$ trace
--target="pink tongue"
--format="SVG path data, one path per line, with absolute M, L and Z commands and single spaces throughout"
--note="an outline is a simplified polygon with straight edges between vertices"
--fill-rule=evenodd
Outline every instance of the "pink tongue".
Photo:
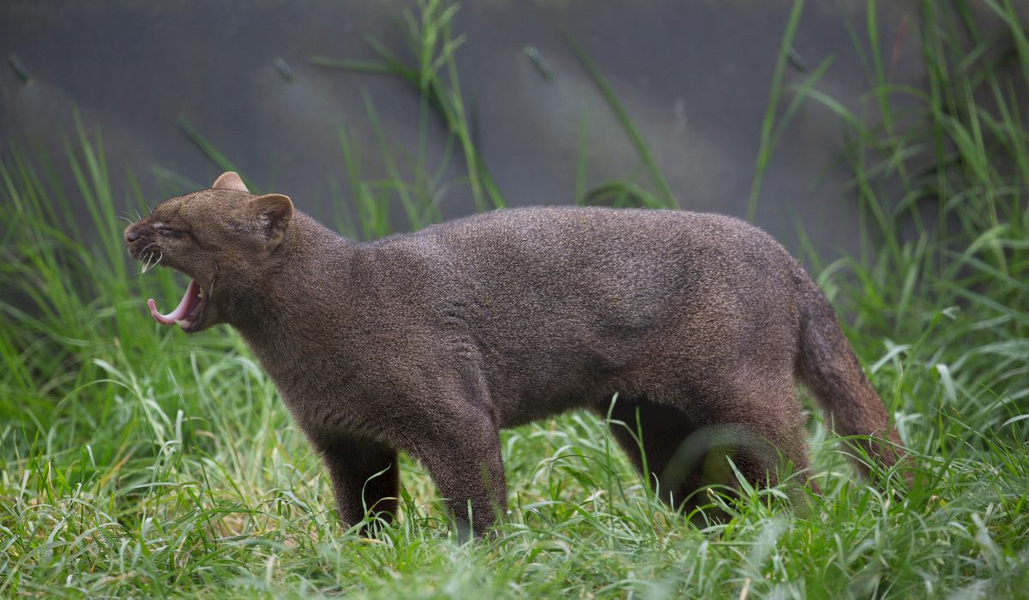
M 154 299 L 148 299 L 147 304 L 150 309 L 152 317 L 158 322 L 167 325 L 171 325 L 187 316 L 191 304 L 191 300 L 198 295 L 199 287 L 195 280 L 191 280 L 187 289 L 183 297 L 177 307 L 170 313 L 166 315 L 160 313 L 157 309 Z

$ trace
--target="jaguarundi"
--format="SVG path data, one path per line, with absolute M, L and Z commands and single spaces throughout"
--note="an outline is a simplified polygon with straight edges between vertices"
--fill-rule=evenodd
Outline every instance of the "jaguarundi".
M 236 174 L 228 171 L 211 188 L 167 200 L 124 232 L 131 257 L 178 270 L 192 279 L 178 307 L 164 315 L 148 300 L 154 320 L 193 333 L 224 322 L 236 328 L 260 361 L 331 476 L 340 517 L 349 525 L 363 520 L 366 506 L 389 517 L 397 512 L 399 451 L 408 452 L 427 468 L 463 533 L 484 534 L 508 504 L 498 431 L 579 407 L 612 416 L 612 434 L 639 470 L 645 463 L 664 500 L 679 505 L 704 483 L 737 483 L 723 456 L 730 456 L 744 477 L 755 484 L 776 483 L 778 456 L 802 474 L 809 466 L 801 406 L 796 398 L 795 379 L 808 385 L 839 434 L 869 437 L 859 444 L 884 467 L 892 467 L 904 452 L 886 411 L 842 333 L 832 306 L 799 264 L 765 232 L 731 217 L 680 211 L 567 207 L 503 209 L 364 244 L 346 240 L 296 209 L 286 195 L 252 195 Z

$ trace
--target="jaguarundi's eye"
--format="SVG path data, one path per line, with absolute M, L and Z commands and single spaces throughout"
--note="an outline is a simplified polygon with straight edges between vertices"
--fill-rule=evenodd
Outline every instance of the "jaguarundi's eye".
M 183 230 L 174 228 L 162 223 L 158 223 L 154 225 L 154 229 L 159 235 L 169 237 L 177 238 L 183 236 L 186 232 Z

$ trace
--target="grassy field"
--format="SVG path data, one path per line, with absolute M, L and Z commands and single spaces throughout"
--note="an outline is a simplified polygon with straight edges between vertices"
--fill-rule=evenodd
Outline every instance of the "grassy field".
M 139 273 L 125 258 L 116 206 L 146 207 L 136 184 L 110 181 L 99 134 L 82 126 L 62 156 L 4 148 L 0 179 L 0 597 L 198 596 L 519 597 L 857 597 L 1026 598 L 1029 591 L 1029 134 L 1026 130 L 1029 44 L 1010 2 L 983 2 L 1007 23 L 1003 37 L 979 33 L 959 1 L 945 11 L 926 1 L 927 25 L 920 35 L 931 74 L 925 91 L 889 85 L 873 20 L 853 32 L 870 74 L 865 114 L 856 114 L 816 90 L 821 66 L 802 85 L 787 89 L 777 68 L 756 174 L 753 203 L 776 139 L 802 99 L 837 110 L 848 141 L 843 157 L 854 172 L 852 195 L 827 201 L 861 203 L 866 253 L 825 264 L 808 245 L 798 249 L 838 308 L 850 339 L 910 448 L 915 485 L 909 490 L 895 473 L 878 489 L 857 479 L 840 446 L 815 413 L 810 436 L 823 495 L 806 495 L 796 508 L 783 489 L 749 490 L 736 502 L 711 489 L 709 500 L 732 516 L 719 524 L 675 514 L 655 499 L 614 446 L 601 419 L 577 413 L 510 431 L 503 436 L 511 512 L 492 540 L 458 545 L 426 472 L 410 460 L 403 464 L 402 517 L 371 540 L 335 520 L 328 480 L 266 377 L 237 336 L 224 327 L 190 337 L 155 324 L 143 308 L 144 297 L 177 298 L 182 286 L 167 272 Z M 406 63 L 381 47 L 382 64 L 354 64 L 315 57 L 314 62 L 403 76 L 424 93 L 423 121 L 443 117 L 453 132 L 454 158 L 468 167 L 467 181 L 481 209 L 504 204 L 467 131 L 446 7 L 429 2 L 409 21 L 414 61 Z M 423 169 L 424 145 L 419 144 L 414 166 L 401 165 L 380 145 L 391 174 L 385 181 L 364 179 L 357 149 L 343 131 L 340 146 L 351 183 L 341 228 L 354 237 L 372 238 L 389 232 L 388 208 L 396 202 L 415 228 L 438 219 L 438 196 L 448 186 Z M 677 202 L 599 70 L 579 54 L 640 152 L 642 179 L 580 189 L 579 201 L 666 206 Z M 229 161 L 188 125 L 187 132 L 220 165 Z M 86 229 L 70 220 L 71 205 L 84 205 L 92 219 Z M 786 60 L 802 3 L 798 2 L 782 42 Z M 59 173 L 73 173 L 77 186 L 62 190 Z

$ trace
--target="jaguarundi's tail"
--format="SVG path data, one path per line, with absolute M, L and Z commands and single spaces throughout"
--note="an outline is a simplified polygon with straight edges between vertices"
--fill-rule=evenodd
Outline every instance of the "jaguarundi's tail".
M 885 406 L 867 378 L 841 329 L 835 311 L 813 280 L 797 265 L 793 276 L 798 289 L 801 312 L 800 340 L 796 371 L 800 378 L 814 395 L 839 436 L 870 436 L 854 442 L 885 468 L 893 467 L 903 455 L 902 443 L 898 434 L 891 424 Z M 864 476 L 868 477 L 868 466 L 855 461 Z

